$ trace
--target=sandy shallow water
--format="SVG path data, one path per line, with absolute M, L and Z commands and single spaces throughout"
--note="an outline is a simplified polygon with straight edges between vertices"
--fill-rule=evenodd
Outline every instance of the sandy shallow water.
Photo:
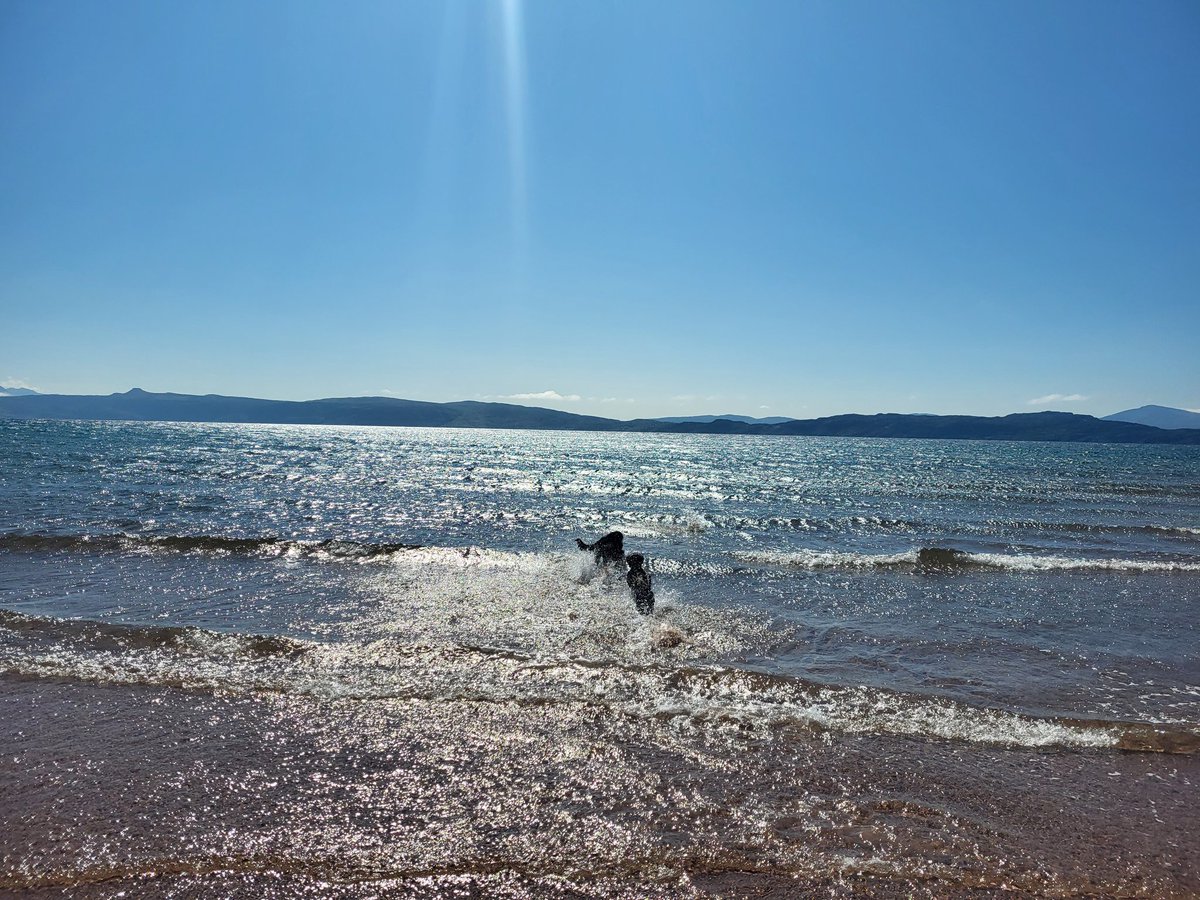
M 839 735 L 795 729 L 770 736 L 625 717 L 588 705 L 421 701 L 323 701 L 283 696 L 236 697 L 165 688 L 92 686 L 6 679 L 0 685 L 0 890 L 6 896 L 504 896 L 912 896 L 1003 895 L 1189 897 L 1200 891 L 1194 756 L 1103 751 L 1041 752 L 872 735 Z

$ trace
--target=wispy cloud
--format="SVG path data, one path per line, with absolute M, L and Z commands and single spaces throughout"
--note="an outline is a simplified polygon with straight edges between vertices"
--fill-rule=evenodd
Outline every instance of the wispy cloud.
M 12 376 L 8 376 L 0 381 L 0 385 L 11 388 L 18 388 L 37 391 L 36 387 L 22 379 Z
M 1028 405 L 1035 406 L 1042 406 L 1054 403 L 1063 403 L 1084 401 L 1088 399 L 1088 396 L 1076 393 L 1070 394 L 1053 393 L 1044 396 L 1031 399 L 1027 401 Z
M 500 399 L 511 400 L 533 400 L 567 402 L 577 402 L 583 399 L 579 394 L 572 394 L 564 395 L 554 390 L 545 390 L 547 391 L 519 393 L 507 395 L 501 395 Z

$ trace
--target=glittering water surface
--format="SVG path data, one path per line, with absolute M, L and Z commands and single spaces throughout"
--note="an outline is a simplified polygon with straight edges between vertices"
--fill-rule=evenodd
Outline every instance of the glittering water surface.
M 0 422 L 0 891 L 179 895 L 696 895 L 935 895 L 996 891 L 1192 896 L 1200 889 L 1195 782 L 1200 741 L 1200 451 L 1174 447 L 277 426 Z M 638 616 L 622 579 L 604 576 L 572 542 L 616 528 L 650 560 L 659 602 L 653 617 Z

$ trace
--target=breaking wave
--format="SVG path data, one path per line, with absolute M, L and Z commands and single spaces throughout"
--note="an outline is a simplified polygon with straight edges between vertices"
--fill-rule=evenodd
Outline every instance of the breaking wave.
M 1032 716 L 866 686 L 841 687 L 721 665 L 700 666 L 672 661 L 664 650 L 662 663 L 638 664 L 613 660 L 537 655 L 500 648 L 464 644 L 420 645 L 389 639 L 325 643 L 270 636 L 233 634 L 194 628 L 128 626 L 0 612 L 0 672 L 9 677 L 64 679 L 103 684 L 163 686 L 220 692 L 297 694 L 327 700 L 433 700 L 537 705 L 582 704 L 683 729 L 736 731 L 766 737 L 785 737 L 790 727 L 835 734 L 875 734 L 1009 746 L 1131 750 L 1193 754 L 1200 751 L 1200 734 L 1160 724 Z M 667 648 L 689 636 L 658 624 L 644 623 L 646 642 Z
M 164 649 L 183 654 L 214 654 L 242 657 L 294 656 L 304 652 L 307 646 L 304 642 L 281 636 L 244 634 L 212 631 L 191 626 L 134 626 L 88 620 L 32 616 L 0 608 L 0 629 L 41 642 L 49 640 L 66 645 L 78 645 L 93 651 L 151 651 Z
M 1003 534 L 1015 529 L 1048 533 L 1058 532 L 1092 534 L 1131 535 L 1156 535 L 1187 538 L 1200 536 L 1200 527 L 1157 524 L 1134 523 L 1047 521 L 1032 519 L 1015 519 L 1011 520 L 1000 518 L 973 525 L 965 522 L 961 527 L 965 530 L 988 534 Z
M 294 540 L 271 537 L 255 538 L 197 535 L 148 536 L 122 534 L 89 535 L 85 534 L 59 535 L 9 533 L 0 536 L 0 550 L 31 552 L 108 552 L 143 553 L 164 552 L 227 555 L 287 556 L 365 559 L 389 556 L 399 552 L 422 549 L 422 545 L 405 543 L 371 543 L 330 539 L 317 541 Z
M 649 534 L 701 534 L 711 529 L 739 531 L 770 531 L 774 530 L 835 533 L 890 532 L 910 533 L 928 527 L 926 523 L 907 519 L 877 515 L 853 515 L 829 517 L 813 516 L 741 516 L 707 512 L 689 511 L 685 513 L 626 514 L 616 516 L 627 534 L 635 534 L 640 529 Z
M 59 553 L 191 554 L 217 556 L 248 556 L 333 561 L 366 562 L 415 557 L 443 560 L 461 557 L 473 563 L 536 555 L 531 553 L 511 553 L 472 546 L 440 547 L 404 542 L 373 542 L 335 539 L 309 540 L 274 537 L 236 537 L 216 535 L 50 534 L 0 533 L 0 552 Z M 1002 569 L 1022 571 L 1099 570 L 1134 572 L 1200 572 L 1200 560 L 1172 560 L 1075 557 L 1011 553 L 983 553 L 933 546 L 892 553 L 867 553 L 831 550 L 734 550 L 731 556 L 747 564 L 809 569 L 893 569 L 931 572 L 974 569 Z M 655 570 L 664 574 L 717 576 L 736 574 L 740 568 L 713 562 L 703 563 L 660 556 L 653 559 Z M 1148 525 L 1135 527 L 1139 531 L 1200 536 L 1200 528 Z M 807 520 L 791 520 L 790 527 L 803 530 L 817 527 Z M 889 520 L 887 526 L 910 528 L 914 523 Z M 1079 530 L 1107 530 L 1109 526 L 1078 526 Z M 1045 528 L 1064 529 L 1069 526 L 1052 525 Z
M 987 569 L 1019 571 L 1072 571 L 1085 570 L 1131 572 L 1200 572 L 1200 562 L 1103 558 L 1084 558 L 1023 554 L 975 553 L 950 548 L 928 547 L 891 554 L 878 554 L 817 550 L 781 551 L 759 550 L 733 552 L 734 557 L 747 563 L 815 570 L 826 569 L 892 569 L 931 573 Z

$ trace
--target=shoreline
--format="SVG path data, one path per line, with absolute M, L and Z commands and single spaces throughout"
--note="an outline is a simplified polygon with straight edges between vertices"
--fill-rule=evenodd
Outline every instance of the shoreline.
M 975 747 L 882 736 L 815 735 L 762 743 L 751 735 L 688 733 L 576 706 L 568 709 L 457 701 L 317 702 L 292 698 L 193 694 L 172 689 L 19 682 L 0 678 L 1 797 L 0 892 L 110 896 L 124 889 L 149 897 L 218 890 L 227 896 L 256 896 L 268 889 L 325 890 L 324 896 L 440 896 L 469 889 L 515 896 L 757 896 L 775 890 L 871 896 L 965 896 L 990 893 L 1192 896 L 1200 889 L 1200 849 L 1192 839 L 1198 820 L 1191 798 L 1200 767 L 1196 758 L 1101 751 L 1047 751 Z

